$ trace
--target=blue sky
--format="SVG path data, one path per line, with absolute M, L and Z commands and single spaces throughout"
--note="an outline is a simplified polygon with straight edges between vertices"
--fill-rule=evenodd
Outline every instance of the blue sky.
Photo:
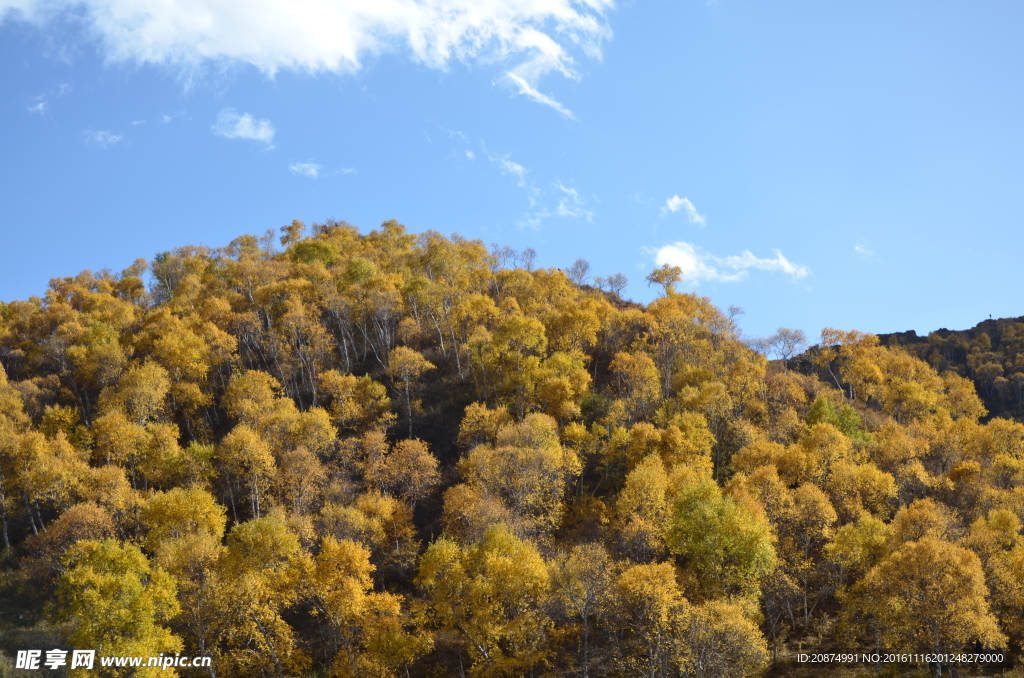
M 538 251 L 538 264 L 565 268 L 583 256 L 596 276 L 623 272 L 631 281 L 626 294 L 642 302 L 654 297 L 643 278 L 660 262 L 682 265 L 687 288 L 745 310 L 740 326 L 751 336 L 765 336 L 781 326 L 803 329 L 810 337 L 826 326 L 877 332 L 969 327 L 986 317 L 1024 316 L 1019 258 L 1024 245 L 1024 40 L 1024 5 L 1018 2 L 799 2 L 618 0 L 302 0 L 166 0 L 0 0 L 0 300 L 42 294 L 50 278 L 89 269 L 123 269 L 134 259 L 187 244 L 221 246 L 242 233 L 263 233 L 293 220 L 345 219 L 367 231 L 394 217 L 414 231 L 432 229 Z

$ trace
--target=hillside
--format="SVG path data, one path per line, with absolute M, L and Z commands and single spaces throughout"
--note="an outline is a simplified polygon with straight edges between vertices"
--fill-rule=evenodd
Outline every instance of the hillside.
M 982 321 L 972 329 L 959 331 L 939 329 L 922 338 L 913 331 L 878 335 L 883 344 L 889 346 L 903 346 L 907 351 L 932 365 L 940 371 L 953 371 L 972 380 L 991 417 L 1011 418 L 1024 422 L 1024 317 Z
M 958 666 L 959 675 L 991 675 L 1009 670 L 1020 657 L 1024 615 L 1024 427 L 989 406 L 991 392 L 1011 403 L 1019 324 L 920 341 L 833 330 L 830 341 L 788 364 L 772 363 L 743 343 L 734 322 L 705 298 L 676 291 L 679 271 L 664 266 L 647 279 L 663 293 L 646 307 L 619 298 L 621 275 L 588 283 L 585 270 L 533 269 L 532 256 L 432 232 L 415 235 L 393 220 L 365 235 L 346 223 L 289 224 L 277 235 L 239 237 L 225 248 L 183 247 L 125 269 L 54 279 L 43 296 L 0 304 L 0 512 L 4 552 L 0 602 L 0 675 L 15 675 L 10 657 L 24 649 L 95 648 L 102 654 L 211 656 L 211 669 L 170 669 L 158 675 L 279 676 L 648 676 L 867 675 L 873 664 L 796 666 L 799 652 L 998 652 L 999 662 L 908 661 L 883 667 L 891 676 Z

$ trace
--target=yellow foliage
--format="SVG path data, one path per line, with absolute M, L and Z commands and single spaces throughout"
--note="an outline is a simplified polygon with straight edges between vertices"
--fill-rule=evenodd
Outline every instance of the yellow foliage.
M 853 593 L 854 607 L 877 617 L 886 645 L 900 651 L 918 650 L 932 652 L 956 650 L 971 642 L 978 642 L 989 648 L 1005 647 L 1006 640 L 989 608 L 987 600 L 988 592 L 980 561 L 974 553 L 929 535 L 917 541 L 906 542 L 869 572 Z
M 487 530 L 480 541 L 462 548 L 455 543 L 443 538 L 432 543 L 421 559 L 416 583 L 429 597 L 422 611 L 426 621 L 461 638 L 473 662 L 471 674 L 482 676 L 520 675 L 544 660 L 547 652 L 544 642 L 550 625 L 545 609 L 551 586 L 551 579 L 547 565 L 533 544 L 515 537 L 505 526 L 497 525 Z

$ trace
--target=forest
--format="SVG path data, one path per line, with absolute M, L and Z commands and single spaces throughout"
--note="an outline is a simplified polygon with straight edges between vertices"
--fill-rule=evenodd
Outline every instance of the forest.
M 1024 317 L 1013 319 L 985 320 L 970 330 L 962 331 L 938 330 L 920 338 L 914 331 L 878 336 L 884 345 L 902 346 L 906 351 L 928 362 L 941 372 L 953 371 L 972 380 L 990 416 L 1024 420 Z
M 704 297 L 682 291 L 682 272 L 666 265 L 646 278 L 659 296 L 646 306 L 622 298 L 624 275 L 591 278 L 584 260 L 562 270 L 534 267 L 534 254 L 430 231 L 414 234 L 393 220 L 368 233 L 334 220 L 236 239 L 224 248 L 185 246 L 124 269 L 53 279 L 42 297 L 0 303 L 0 676 L 41 675 L 13 667 L 18 649 L 92 648 L 105 655 L 204 655 L 212 666 L 199 669 L 96 669 L 91 675 L 250 677 L 666 677 L 1020 675 L 1024 631 L 1024 322 L 999 320 L 965 333 L 936 332 L 926 338 L 825 328 L 814 347 L 793 329 L 761 342 L 741 336 L 735 307 L 723 312 Z M 902 662 L 800 663 L 802 653 L 893 653 L 922 656 Z M 1002 660 L 980 664 L 923 656 L 991 652 Z

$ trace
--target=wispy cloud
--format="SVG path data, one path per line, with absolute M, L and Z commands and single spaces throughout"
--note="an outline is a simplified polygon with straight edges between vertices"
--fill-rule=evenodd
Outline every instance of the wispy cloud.
M 704 281 L 737 282 L 747 278 L 752 269 L 784 274 L 797 281 L 811 274 L 809 267 L 793 263 L 777 249 L 773 250 L 775 256 L 770 258 L 759 258 L 747 249 L 738 255 L 720 257 L 703 251 L 697 246 L 687 242 L 682 241 L 662 246 L 654 252 L 655 263 L 659 265 L 668 264 L 681 267 L 685 281 L 696 283 Z
M 524 95 L 538 103 L 551 107 L 567 118 L 575 120 L 576 118 L 572 111 L 553 98 L 539 91 L 522 77 L 512 72 L 507 72 L 506 76 L 518 89 L 519 94 Z
M 58 99 L 70 93 L 72 88 L 68 83 L 60 83 L 48 93 L 38 95 L 31 98 L 34 103 L 26 106 L 26 110 L 34 114 L 45 115 L 49 109 L 49 103 L 48 98 Z M 5 12 L 4 4 L 5 0 L 0 0 L 0 26 L 2 24 Z
M 567 187 L 557 180 L 554 185 L 562 194 L 557 209 L 557 214 L 560 216 L 574 218 L 584 218 L 587 222 L 592 221 L 593 217 L 593 212 L 584 207 L 585 203 L 580 197 L 578 191 L 574 188 Z
M 289 165 L 289 170 L 294 174 L 304 176 L 315 179 L 319 176 L 322 166 L 319 164 L 311 162 L 298 162 Z
M 161 123 L 167 124 L 171 122 L 180 117 L 186 116 L 186 111 L 180 111 L 170 114 L 161 114 Z
M 507 153 L 501 156 L 491 155 L 484 146 L 484 151 L 491 163 L 497 167 L 503 175 L 515 177 L 516 185 L 523 190 L 528 199 L 530 208 L 535 209 L 538 199 L 544 192 L 526 177 L 530 171 L 522 165 L 511 160 L 511 154 Z M 536 219 L 531 219 L 531 223 L 538 224 L 548 214 L 545 214 Z
M 531 173 L 529 169 L 511 159 L 511 153 L 500 155 L 493 155 L 487 150 L 486 145 L 481 142 L 484 155 L 503 175 L 515 178 L 517 186 L 523 190 L 529 200 L 529 210 L 515 222 L 518 227 L 539 230 L 544 221 L 554 216 L 566 218 L 584 219 L 589 222 L 593 220 L 594 213 L 587 205 L 587 201 L 574 186 L 567 186 L 557 179 L 549 184 L 545 182 L 539 186 L 531 178 Z M 474 159 L 475 155 L 470 151 L 466 151 L 467 158 Z M 595 196 L 589 196 L 593 201 L 600 202 Z
M 384 53 L 400 53 L 417 63 L 445 71 L 455 62 L 497 64 L 523 94 L 566 115 L 566 109 L 536 89 L 540 78 L 552 72 L 577 80 L 576 56 L 600 60 L 603 44 L 613 37 L 606 17 L 614 7 L 614 0 L 504 0 L 495 3 L 476 0 L 403 0 L 388 2 L 341 0 L 296 3 L 288 0 L 261 0 L 258 6 L 223 0 L 0 0 L 0 21 L 15 19 L 40 24 L 59 21 L 69 12 L 75 12 L 91 33 L 99 36 L 108 60 L 167 65 L 189 73 L 205 65 L 238 62 L 252 64 L 269 75 L 281 70 L 302 70 L 310 72 L 357 72 L 366 60 Z
M 545 208 L 528 212 L 515 223 L 521 229 L 525 228 L 536 231 L 539 230 L 544 220 L 551 216 L 551 212 Z
M 526 188 L 526 176 L 529 171 L 520 164 L 510 160 L 510 153 L 503 156 L 489 156 L 490 161 L 499 167 L 502 174 L 514 176 L 517 181 L 517 185 L 522 188 Z
M 214 133 L 228 139 L 241 139 L 259 141 L 272 148 L 275 129 L 270 120 L 264 119 L 257 119 L 248 113 L 238 114 L 232 107 L 221 110 L 215 123 L 211 128 Z
M 84 130 L 83 135 L 86 143 L 100 148 L 105 150 L 119 143 L 124 138 L 120 135 L 117 135 L 105 130 Z
M 859 243 L 855 245 L 854 250 L 855 253 L 865 258 L 871 258 L 874 254 L 873 250 L 867 246 Z
M 706 219 L 704 215 L 699 214 L 693 203 L 686 197 L 681 197 L 674 195 L 667 200 L 665 205 L 662 209 L 662 214 L 675 213 L 681 210 L 685 212 L 690 223 L 696 224 L 702 227 L 706 225 Z
M 475 160 L 475 153 L 471 150 L 466 150 L 465 153 L 466 157 L 470 160 Z

